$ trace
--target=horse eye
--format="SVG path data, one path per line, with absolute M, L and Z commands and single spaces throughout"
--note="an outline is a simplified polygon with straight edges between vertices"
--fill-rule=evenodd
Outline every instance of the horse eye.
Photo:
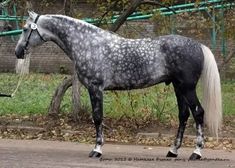
M 23 30 L 25 33 L 28 29 L 24 27 Z

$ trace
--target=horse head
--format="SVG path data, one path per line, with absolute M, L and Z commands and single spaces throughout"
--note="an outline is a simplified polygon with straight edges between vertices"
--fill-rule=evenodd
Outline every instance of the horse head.
M 15 54 L 19 60 L 24 58 L 25 51 L 31 48 L 42 44 L 46 41 L 47 41 L 46 34 L 44 30 L 40 24 L 40 15 L 32 11 L 28 11 L 29 15 L 29 17 L 26 21 L 25 25 L 23 27 L 23 31 L 19 39 L 15 49 Z

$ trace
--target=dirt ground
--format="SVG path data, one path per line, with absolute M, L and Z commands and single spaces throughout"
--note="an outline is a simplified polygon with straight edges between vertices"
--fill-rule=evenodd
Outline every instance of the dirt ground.
M 0 117 L 0 138 L 21 139 L 25 139 L 29 140 L 34 139 L 41 140 L 53 140 L 92 143 L 95 141 L 95 130 L 90 118 L 86 117 L 79 123 L 73 121 L 69 115 L 62 115 L 57 118 L 54 118 L 43 115 L 21 116 L 9 115 Z M 160 146 L 171 146 L 174 139 L 178 124 L 176 119 L 165 123 L 150 119 L 140 120 L 128 118 L 113 119 L 105 118 L 104 121 L 104 131 L 106 143 L 127 144 L 149 145 Z M 207 130 L 205 130 L 205 148 L 222 149 L 230 151 L 235 147 L 235 117 L 229 117 L 224 119 L 224 124 L 222 129 L 220 132 L 220 137 L 219 142 L 214 138 L 207 135 Z M 195 145 L 194 138 L 195 140 L 195 134 L 194 123 L 192 119 L 190 119 L 187 126 L 182 147 L 194 147 Z
M 235 157 L 234 151 L 204 149 L 202 153 L 203 157 L 200 161 L 188 161 L 188 159 L 194 149 L 192 148 L 180 148 L 178 159 L 172 158 L 166 158 L 165 156 L 169 149 L 168 147 L 145 146 L 141 145 L 121 145 L 105 144 L 103 147 L 103 155 L 101 159 L 92 159 L 87 156 L 93 146 L 88 144 L 81 143 L 38 140 L 22 140 L 0 139 L 0 167 L 3 168 L 75 168 L 120 168 L 118 167 L 127 168 L 141 168 L 145 167 L 152 168 L 158 167 L 159 168 L 173 168 L 177 167 L 198 168 L 212 167 L 215 168 L 235 168 Z

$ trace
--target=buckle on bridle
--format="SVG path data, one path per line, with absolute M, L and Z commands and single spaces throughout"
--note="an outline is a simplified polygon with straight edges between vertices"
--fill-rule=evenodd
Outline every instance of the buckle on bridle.
M 30 26 L 30 27 L 32 30 L 36 30 L 37 28 L 37 24 L 36 23 L 32 23 Z

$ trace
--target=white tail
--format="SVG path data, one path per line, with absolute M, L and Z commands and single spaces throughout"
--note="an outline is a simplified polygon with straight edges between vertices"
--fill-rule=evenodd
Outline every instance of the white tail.
M 204 121 L 207 126 L 209 129 L 210 133 L 218 138 L 218 130 L 220 129 L 222 122 L 222 108 L 221 93 L 220 78 L 219 73 L 216 62 L 214 56 L 209 48 L 203 45 L 201 45 L 202 50 L 204 55 L 204 64 L 202 74 L 202 84 L 203 98 L 202 105 L 204 109 L 205 112 L 204 117 Z

